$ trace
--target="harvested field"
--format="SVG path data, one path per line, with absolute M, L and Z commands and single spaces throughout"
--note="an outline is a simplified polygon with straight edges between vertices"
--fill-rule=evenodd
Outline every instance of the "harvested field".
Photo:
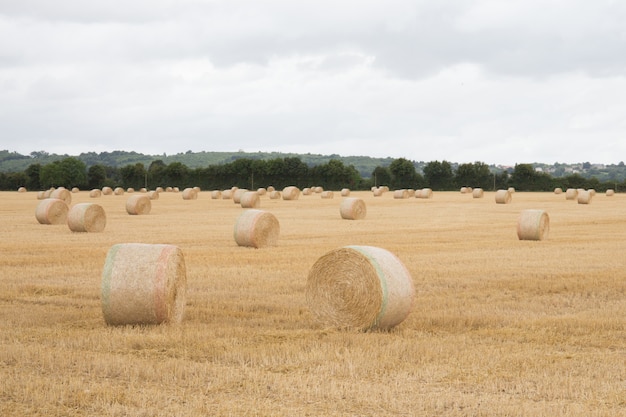
M 495 193 L 485 191 L 485 198 L 474 199 L 458 192 L 437 192 L 435 199 L 394 200 L 392 192 L 374 198 L 371 191 L 352 191 L 350 195 L 365 200 L 368 217 L 351 223 L 337 215 L 341 199 L 302 198 L 290 201 L 261 196 L 263 209 L 275 215 L 281 224 L 278 246 L 256 250 L 236 245 L 232 228 L 243 210 L 231 200 L 211 199 L 211 191 L 199 191 L 197 204 L 190 204 L 174 193 L 162 193 L 148 216 L 128 216 L 124 198 L 105 194 L 97 201 L 107 213 L 106 229 L 100 233 L 73 233 L 66 227 L 41 226 L 33 214 L 38 203 L 36 191 L 0 193 L 0 377 L 0 416 L 385 416 L 500 416 L 523 415 L 575 416 L 618 416 L 626 410 L 626 194 L 596 195 L 591 205 L 575 204 L 554 193 L 516 193 L 511 204 L 494 204 Z M 309 269 L 324 253 L 348 245 L 371 245 L 393 252 L 411 273 L 416 293 L 411 315 L 390 331 L 349 331 L 321 327 L 306 306 L 305 289 Z M 100 288 L 106 255 L 111 245 L 130 242 L 177 245 L 184 254 L 187 279 L 185 317 L 180 325 L 106 326 L 101 309 Z M 550 213 L 550 235 L 543 241 L 520 241 L 515 232 L 520 211 L 537 208 Z M 72 204 L 93 202 L 86 190 L 72 195 Z

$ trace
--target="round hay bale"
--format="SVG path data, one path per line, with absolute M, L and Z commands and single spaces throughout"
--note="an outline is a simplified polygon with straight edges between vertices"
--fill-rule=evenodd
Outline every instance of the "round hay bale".
M 309 272 L 305 292 L 307 305 L 316 318 L 322 325 L 344 328 L 354 328 L 363 330 L 376 329 L 389 329 L 402 322 L 409 314 L 413 306 L 415 291 L 412 278 L 408 270 L 396 256 L 385 249 L 369 246 L 346 246 L 326 253 L 316 261 Z
M 67 204 L 62 199 L 54 198 L 45 198 L 36 207 L 35 215 L 37 220 L 40 224 L 52 224 L 50 225 L 65 224 L 67 221 L 67 217 L 69 209 Z
M 155 191 L 158 193 L 160 193 L 164 192 L 164 191 L 163 187 L 159 187 L 161 186 L 157 187 L 156 187 Z
M 68 206 L 70 205 L 72 200 L 72 196 L 70 191 L 64 188 L 59 187 L 51 192 L 50 194 L 50 198 L 54 198 L 63 200 Z
M 202 192 L 201 191 L 201 188 L 198 186 L 194 186 L 193 189 L 198 193 Z
M 510 203 L 512 199 L 511 192 L 508 190 L 500 189 L 502 190 L 497 190 L 495 196 L 495 200 L 497 204 L 508 204 Z
M 583 190 L 583 191 L 578 193 L 577 200 L 578 204 L 590 204 L 592 201 L 593 195 L 590 191 Z
M 105 195 L 112 195 L 113 193 L 113 189 L 110 187 L 106 186 L 102 188 L 102 194 Z
M 222 194 L 223 193 L 219 190 L 213 190 L 211 193 L 211 199 L 220 199 Z
M 323 187 L 319 186 L 315 186 L 317 187 L 313 187 L 314 192 L 318 194 L 323 192 L 324 191 Z
M 383 192 L 383 193 L 391 191 L 390 190 L 388 186 L 381 186 L 378 188 L 381 188 Z
M 385 189 L 378 187 L 373 190 L 373 196 L 375 197 L 379 197 L 383 195 Z
M 321 194 L 321 198 L 324 199 L 332 199 L 334 198 L 334 194 L 333 191 L 322 191 Z
M 92 189 L 91 191 L 90 189 L 89 196 L 91 198 L 97 198 L 101 197 L 102 193 L 103 192 L 99 189 Z
M 26 188 L 22 186 L 23 187 L 19 187 L 18 190 L 19 193 L 23 193 L 27 192 L 27 189 Z
M 348 197 L 350 194 L 350 189 L 348 188 L 343 188 L 340 193 L 341 196 L 344 197 Z
M 101 305 L 105 322 L 109 325 L 122 325 L 180 323 L 184 314 L 186 291 L 186 268 L 182 251 L 175 245 L 131 243 L 114 244 L 108 251 L 103 271 L 101 289 Z
M 42 200 L 46 198 L 46 194 L 45 193 L 47 192 L 43 191 L 38 191 L 37 194 L 37 198 L 38 200 Z
M 460 189 L 460 193 L 463 194 L 469 193 L 470 192 L 468 188 L 469 187 L 461 187 Z
M 248 192 L 250 190 L 246 189 L 241 189 L 237 188 L 233 193 L 232 198 L 234 203 L 237 204 L 241 204 L 241 199 L 244 193 Z
M 182 193 L 182 199 L 185 200 L 196 200 L 198 196 L 198 193 L 196 189 L 192 188 L 185 188 Z
M 167 186 L 165 189 L 165 192 L 173 192 L 173 188 L 171 186 Z
M 265 188 L 261 187 L 257 189 L 257 194 L 260 196 L 264 196 L 267 192 L 267 190 Z
M 240 199 L 240 204 L 242 208 L 260 208 L 260 198 L 259 194 L 255 191 L 248 191 L 244 192 Z
M 342 219 L 353 220 L 358 220 L 362 219 L 366 217 L 366 206 L 364 200 L 358 198 L 350 197 L 342 200 L 340 207 L 340 214 Z
M 56 189 L 54 188 L 50 188 L 52 189 L 45 190 L 44 193 L 44 198 L 51 198 L 51 196 L 52 192 Z
M 565 193 L 566 200 L 576 200 L 578 195 L 578 190 L 573 188 L 568 188 Z
M 133 215 L 145 215 L 150 213 L 151 209 L 151 201 L 146 195 L 138 194 L 129 197 L 126 202 L 126 210 L 128 214 Z
M 515 194 L 515 188 L 513 187 L 509 187 L 508 189 L 509 193 L 513 194 L 514 192 Z
M 177 193 L 180 192 L 180 188 L 178 187 L 173 187 L 172 190 L 173 193 Z
M 159 193 L 156 191 L 149 191 L 147 194 L 148 198 L 151 200 L 155 200 L 159 199 Z
M 145 187 L 141 187 L 143 188 L 140 188 L 139 192 L 142 193 L 147 193 L 148 191 Z
M 274 190 L 274 191 L 269 192 L 269 198 L 272 199 L 281 199 L 281 193 L 278 191 Z
M 544 210 L 530 209 L 521 212 L 518 220 L 517 229 L 517 233 L 519 240 L 543 240 L 547 238 L 549 233 L 549 216 Z
M 296 200 L 298 199 L 300 195 L 300 191 L 298 187 L 294 186 L 288 186 L 283 189 L 282 196 L 283 200 Z
M 594 189 L 589 189 L 588 191 L 591 195 L 593 198 L 596 194 L 596 190 Z
M 615 192 L 613 189 L 607 189 L 605 195 L 608 196 L 614 196 Z
M 74 232 L 102 232 L 106 225 L 106 214 L 102 206 L 92 203 L 80 203 L 82 204 L 77 204 L 70 208 L 67 219 L 67 222 L 70 230 Z
M 233 193 L 231 189 L 224 189 L 221 194 L 221 198 L 226 200 L 231 199 L 232 199 L 232 195 Z
M 393 196 L 394 199 L 405 199 L 409 197 L 408 190 L 404 189 L 397 189 L 399 190 L 395 190 Z
M 268 246 L 275 246 L 279 237 L 280 227 L 278 220 L 273 214 L 266 211 L 254 209 L 244 211 L 239 217 L 234 228 L 234 238 L 237 244 L 241 246 L 260 248 Z
M 274 191 L 275 191 L 275 187 L 273 186 L 268 186 L 267 188 L 267 192 L 270 193 Z
M 557 186 L 554 190 L 554 194 L 558 194 L 557 195 L 564 193 L 563 192 L 562 188 L 558 187 Z
M 135 189 L 131 187 L 128 187 L 126 191 L 128 193 L 134 193 L 135 191 Z
M 312 195 L 313 191 L 311 188 L 307 187 L 306 187 L 302 189 L 302 195 L 306 196 L 311 195 Z
M 116 195 L 124 195 L 125 191 L 122 187 L 117 187 L 113 190 L 113 194 Z
M 472 194 L 473 198 L 483 198 L 484 194 L 484 192 L 482 188 L 475 188 L 474 190 L 473 188 Z
M 433 193 L 432 189 L 428 188 L 424 188 L 417 191 L 415 197 L 418 198 L 424 199 L 428 199 L 432 198 L 433 194 Z
M 78 193 L 80 191 L 78 187 L 74 187 L 71 189 L 71 193 Z

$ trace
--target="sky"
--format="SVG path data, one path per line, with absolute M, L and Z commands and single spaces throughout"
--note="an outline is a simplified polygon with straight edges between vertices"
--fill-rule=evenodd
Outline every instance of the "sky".
M 0 0 L 0 148 L 24 154 L 36 151 L 73 155 L 88 152 L 132 151 L 153 155 L 208 151 L 283 152 L 288 153 L 404 158 L 417 161 L 481 162 L 505 165 L 520 163 L 617 163 L 626 157 L 626 2 L 606 0 L 356 0 L 105 0 Z

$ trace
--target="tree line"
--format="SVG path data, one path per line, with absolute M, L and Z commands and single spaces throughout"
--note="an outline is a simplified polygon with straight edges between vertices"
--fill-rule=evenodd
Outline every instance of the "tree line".
M 519 191 L 552 191 L 555 187 L 595 189 L 602 192 L 610 188 L 617 190 L 626 189 L 626 182 L 601 182 L 595 178 L 585 178 L 577 174 L 561 177 L 555 177 L 535 170 L 531 164 L 517 164 L 510 170 L 494 171 L 484 162 L 464 163 L 455 167 L 448 161 L 432 161 L 425 164 L 421 172 L 417 171 L 415 163 L 404 158 L 393 159 L 388 166 L 377 166 L 368 178 L 362 177 L 354 166 L 345 164 L 336 158 L 325 163 L 310 167 L 297 157 L 278 158 L 266 160 L 243 158 L 227 163 L 191 169 L 181 162 L 165 163 L 161 160 L 155 160 L 146 167 L 142 162 L 118 167 L 96 164 L 88 166 L 76 157 L 68 157 L 45 165 L 31 164 L 24 172 L 0 173 L 0 190 L 15 190 L 23 186 L 30 190 L 43 190 L 53 187 L 63 186 L 67 188 L 92 189 L 107 186 L 113 187 L 154 189 L 159 186 L 198 187 L 205 190 L 226 189 L 233 187 L 252 189 L 270 186 L 280 189 L 292 185 L 300 188 L 318 186 L 331 190 L 346 188 L 354 190 L 368 190 L 372 187 L 385 185 L 392 189 L 413 189 L 430 188 L 436 191 L 452 191 L 464 186 L 492 190 L 513 187 Z

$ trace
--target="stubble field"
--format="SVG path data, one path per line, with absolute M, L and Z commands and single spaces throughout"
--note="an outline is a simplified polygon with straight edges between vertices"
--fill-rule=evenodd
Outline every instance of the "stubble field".
M 244 209 L 230 200 L 212 200 L 209 191 L 200 192 L 197 200 L 183 200 L 180 193 L 162 193 L 148 215 L 130 216 L 125 212 L 126 195 L 91 198 L 85 190 L 72 195 L 72 203 L 91 202 L 104 206 L 108 225 L 102 233 L 72 233 L 66 225 L 40 225 L 35 218 L 36 193 L 2 192 L 0 203 L 0 415 L 5 416 L 513 416 L 626 416 L 626 195 L 596 195 L 591 204 L 583 205 L 551 193 L 515 193 L 511 204 L 495 204 L 492 191 L 479 200 L 457 192 L 435 192 L 432 199 L 394 199 L 391 192 L 376 198 L 369 192 L 352 192 L 367 203 L 367 217 L 359 221 L 342 220 L 339 214 L 340 194 L 326 200 L 315 194 L 290 201 L 261 198 L 261 209 L 273 213 L 281 223 L 278 246 L 258 249 L 236 246 L 232 227 Z M 389 332 L 328 329 L 316 323 L 305 301 L 306 276 L 317 258 L 344 245 L 373 245 L 392 251 L 410 271 L 416 288 L 415 306 L 408 318 Z M 174 244 L 183 250 L 187 271 L 187 302 L 182 325 L 109 327 L 104 323 L 99 292 L 105 258 L 111 245 L 130 242 Z M 544 209 L 550 216 L 550 236 L 544 241 L 519 241 L 516 234 L 517 217 L 523 209 Z

